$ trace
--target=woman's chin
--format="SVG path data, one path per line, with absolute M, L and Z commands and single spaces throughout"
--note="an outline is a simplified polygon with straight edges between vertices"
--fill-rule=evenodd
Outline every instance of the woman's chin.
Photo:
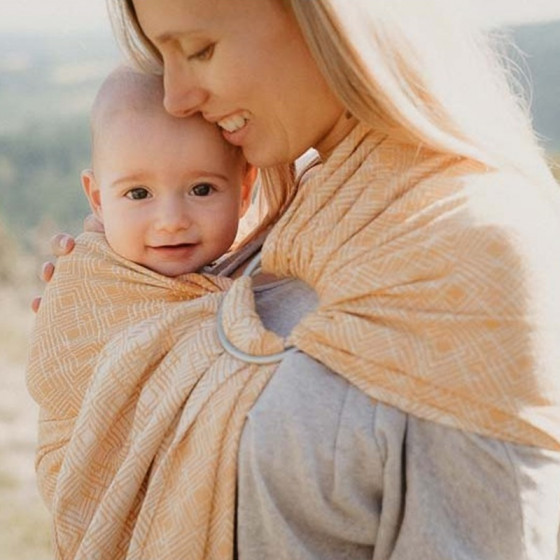
M 258 146 L 244 145 L 242 147 L 243 155 L 250 164 L 261 169 L 271 168 L 271 167 L 293 163 L 298 158 L 298 154 L 288 151 L 276 152 L 269 149 L 268 150 L 263 146 Z

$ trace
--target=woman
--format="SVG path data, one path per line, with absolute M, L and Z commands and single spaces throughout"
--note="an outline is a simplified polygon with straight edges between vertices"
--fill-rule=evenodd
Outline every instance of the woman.
M 257 309 L 264 323 L 300 351 L 286 354 L 247 417 L 240 442 L 237 479 L 237 555 L 242 560 L 262 558 L 335 559 L 555 559 L 560 515 L 560 386 L 558 382 L 560 319 L 560 197 L 525 117 L 482 37 L 467 33 L 441 2 L 304 0 L 112 0 L 114 22 L 132 56 L 146 69 L 163 67 L 166 110 L 179 117 L 198 112 L 222 128 L 226 139 L 242 148 L 249 162 L 261 168 L 266 211 L 260 230 L 273 226 L 262 248 L 263 270 L 276 276 L 297 278 L 256 287 Z M 322 165 L 298 188 L 291 171 L 294 161 L 310 147 L 317 149 Z

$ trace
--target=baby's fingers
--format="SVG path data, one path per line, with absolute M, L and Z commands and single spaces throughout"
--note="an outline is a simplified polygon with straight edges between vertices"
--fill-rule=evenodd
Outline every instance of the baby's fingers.
M 49 262 L 45 262 L 42 266 L 41 268 L 40 275 L 41 280 L 45 282 L 49 282 L 51 279 L 53 275 L 54 271 L 55 268 L 53 263 Z
M 37 313 L 39 309 L 41 302 L 42 297 L 38 296 L 34 298 L 31 303 L 31 308 L 34 313 Z
M 51 240 L 51 249 L 54 256 L 58 257 L 66 255 L 72 251 L 75 245 L 74 238 L 68 234 L 63 233 L 59 233 L 54 236 Z
M 104 229 L 103 224 L 95 215 L 89 214 L 84 220 L 84 231 L 87 232 L 104 233 Z

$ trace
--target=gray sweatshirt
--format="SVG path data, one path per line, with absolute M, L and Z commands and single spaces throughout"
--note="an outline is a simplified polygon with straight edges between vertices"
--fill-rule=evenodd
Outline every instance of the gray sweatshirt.
M 557 539 L 560 516 L 560 454 L 483 437 L 426 421 L 373 401 L 334 372 L 299 351 L 285 358 L 248 416 L 242 436 L 239 459 L 237 522 L 237 554 L 239 560 L 549 560 L 557 558 Z M 284 335 L 316 304 L 315 292 L 297 280 L 275 282 L 256 288 L 257 308 L 266 327 Z

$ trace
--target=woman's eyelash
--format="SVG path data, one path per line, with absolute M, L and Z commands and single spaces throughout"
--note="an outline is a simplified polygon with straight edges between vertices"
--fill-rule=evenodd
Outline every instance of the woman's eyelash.
M 188 59 L 193 60 L 204 61 L 210 59 L 214 51 L 215 44 L 211 44 L 189 56 Z

